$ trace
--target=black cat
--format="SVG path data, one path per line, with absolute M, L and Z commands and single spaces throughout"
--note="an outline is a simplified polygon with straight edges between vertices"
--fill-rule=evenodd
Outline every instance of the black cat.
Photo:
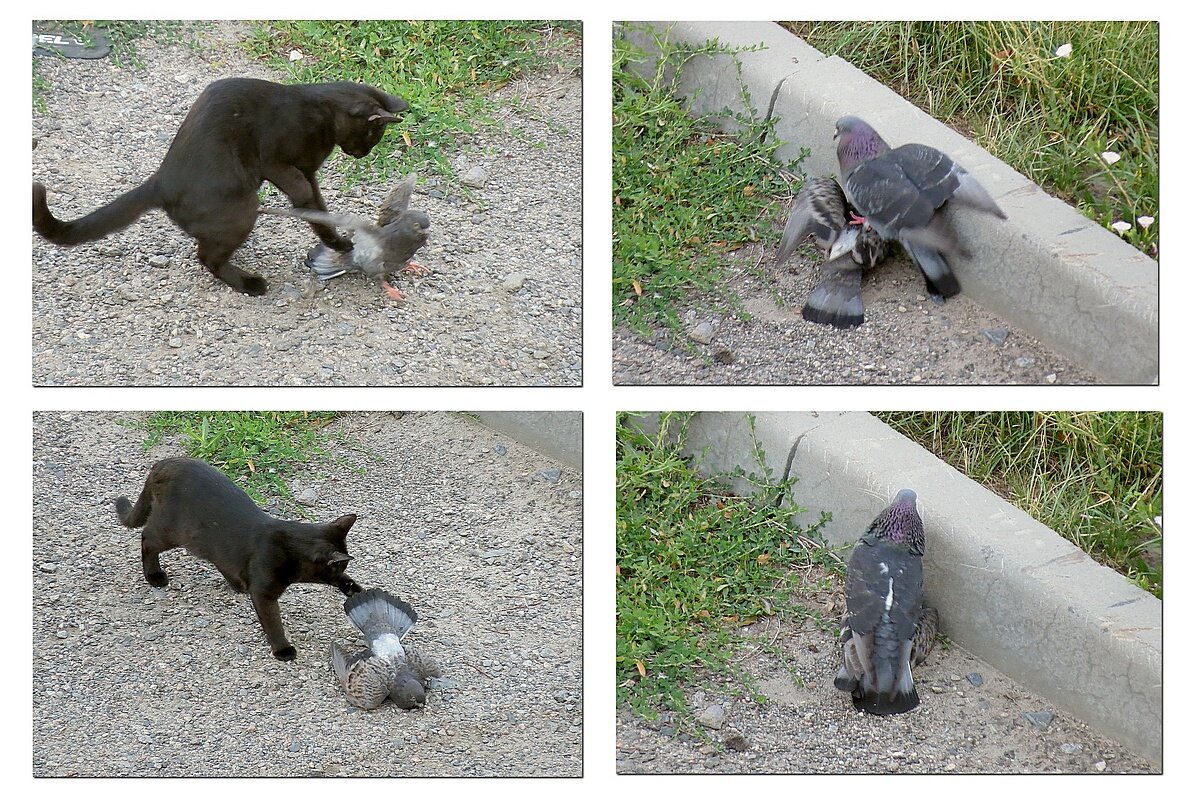
M 287 85 L 249 78 L 230 78 L 211 83 L 191 107 L 158 170 L 142 184 L 74 222 L 57 220 L 48 209 L 45 186 L 33 183 L 33 228 L 50 242 L 67 246 L 94 240 L 125 227 L 153 208 L 161 208 L 184 231 L 198 240 L 197 258 L 214 276 L 239 291 L 256 296 L 266 293 L 266 281 L 227 263 L 234 252 L 249 236 L 259 212 L 258 188 L 269 180 L 298 208 L 326 211 L 315 174 L 336 145 L 355 158 L 365 157 L 382 138 L 387 124 L 400 121 L 395 114 L 407 109 L 407 101 L 369 86 L 351 82 Z M 325 246 L 344 251 L 351 249 L 352 243 L 326 224 L 311 224 Z
M 249 594 L 275 658 L 286 661 L 296 658 L 296 649 L 288 642 L 281 619 L 278 599 L 291 583 L 320 583 L 335 586 L 348 596 L 363 589 L 344 573 L 351 556 L 347 555 L 345 539 L 357 516 L 350 513 L 324 525 L 276 519 L 260 509 L 247 494 L 221 472 L 204 462 L 189 458 L 169 458 L 153 464 L 136 505 L 123 496 L 115 499 L 116 510 L 121 523 L 130 528 L 144 527 L 141 534 L 141 558 L 146 581 L 153 586 L 165 586 L 169 581 L 159 562 L 159 553 L 178 547 L 214 564 L 235 591 Z

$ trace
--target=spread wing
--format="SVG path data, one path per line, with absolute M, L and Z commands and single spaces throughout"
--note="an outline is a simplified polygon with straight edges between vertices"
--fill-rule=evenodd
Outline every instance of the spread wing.
M 410 173 L 405 180 L 390 193 L 381 206 L 377 222 L 379 227 L 385 227 L 407 210 L 416 184 L 417 177 L 415 173 Z

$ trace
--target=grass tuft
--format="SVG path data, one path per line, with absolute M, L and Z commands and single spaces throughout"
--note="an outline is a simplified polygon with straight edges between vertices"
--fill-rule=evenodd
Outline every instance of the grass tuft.
M 1057 22 L 791 22 L 782 24 L 823 52 L 842 56 L 919 107 L 974 139 L 978 144 L 1106 228 L 1122 221 L 1131 227 L 1123 237 L 1154 258 L 1158 253 L 1159 36 L 1156 22 Z M 1101 153 L 1118 153 L 1121 159 L 1109 165 Z M 1067 43 L 1072 47 L 1068 57 L 1055 55 Z M 1149 217 L 1156 219 L 1145 228 L 1137 220 Z
M 377 148 L 372 154 L 347 166 L 348 177 L 400 171 L 416 171 L 452 175 L 452 167 L 445 154 L 455 152 L 465 140 L 480 130 L 500 124 L 495 117 L 502 105 L 491 95 L 512 80 L 552 64 L 565 43 L 580 34 L 578 24 L 539 21 L 468 20 L 464 21 L 321 20 L 313 21 L 271 21 L 256 24 L 245 43 L 250 53 L 289 73 L 294 82 L 345 80 L 361 81 L 405 98 L 411 105 L 407 118 L 390 134 L 392 142 L 404 141 L 402 158 L 395 158 L 398 146 Z M 302 57 L 292 61 L 293 52 Z
M 180 444 L 188 455 L 206 461 L 222 471 L 260 504 L 264 504 L 272 497 L 278 498 L 299 511 L 287 482 L 300 468 L 315 458 L 328 458 L 329 454 L 320 443 L 319 430 L 337 417 L 334 412 L 192 412 L 162 411 L 151 414 L 144 426 L 149 433 L 143 445 L 149 450 L 168 436 L 180 438 Z
M 790 498 L 790 481 L 775 481 L 759 457 L 761 473 L 701 477 L 681 451 L 690 414 L 665 414 L 656 419 L 621 412 L 617 420 L 617 696 L 641 716 L 652 719 L 665 708 L 690 718 L 684 691 L 702 669 L 739 678 L 729 662 L 736 629 L 775 614 L 811 614 L 790 599 L 798 578 L 791 568 L 817 561 L 829 567 L 834 561 L 812 538 L 825 519 L 805 532 L 792 529 L 791 517 L 801 511 Z M 734 496 L 725 482 L 735 476 L 749 480 L 757 490 L 749 497 Z
M 724 311 L 736 311 L 740 305 L 737 296 L 719 297 L 715 294 L 725 274 L 726 254 L 769 236 L 777 207 L 777 197 L 790 191 L 772 156 L 779 143 L 770 120 L 756 120 L 744 92 L 742 109 L 692 118 L 677 99 L 679 71 L 688 60 L 702 58 L 735 57 L 741 50 L 712 40 L 699 47 L 670 41 L 668 35 L 649 30 L 662 54 L 653 59 L 625 38 L 615 39 L 613 55 L 613 301 L 615 320 L 645 334 L 657 323 L 676 330 L 680 327 L 678 304 L 704 296 Z M 733 118 L 742 126 L 738 134 L 719 133 L 720 120 Z
M 1162 599 L 1162 469 L 1163 427 L 1161 412 L 876 412 L 876 416 L 972 478 L 996 492 L 1100 561 L 1129 577 L 1132 582 Z

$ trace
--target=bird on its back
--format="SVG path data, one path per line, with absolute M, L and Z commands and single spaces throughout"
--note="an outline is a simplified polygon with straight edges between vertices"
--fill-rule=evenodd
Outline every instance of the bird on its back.
M 980 183 L 943 152 L 927 145 L 908 144 L 892 149 L 869 124 L 853 115 L 838 119 L 835 135 L 842 185 L 849 200 L 870 226 L 885 239 L 899 241 L 924 274 L 928 291 L 935 301 L 950 297 L 961 291 L 958 282 L 945 259 L 946 255 L 967 256 L 970 252 L 954 239 L 944 219 L 945 203 L 955 202 L 992 214 L 1002 219 L 1008 218 Z
M 912 667 L 922 662 L 933 647 L 939 621 L 936 609 L 922 607 L 924 535 L 922 522 L 916 508 L 916 493 L 904 488 L 871 524 L 854 549 L 847 566 L 845 593 L 847 611 L 841 635 L 843 662 L 833 682 L 836 688 L 850 693 L 855 708 L 878 716 L 904 713 L 917 707 L 919 700 L 912 677 Z
M 344 608 L 352 623 L 362 632 L 368 648 L 349 656 L 335 643 L 330 645 L 334 671 L 350 703 L 360 708 L 377 709 L 389 695 L 400 708 L 411 709 L 424 705 L 429 679 L 441 673 L 435 664 L 410 645 L 401 644 L 417 621 L 417 613 L 410 604 L 380 589 L 372 588 L 353 594 L 345 600 Z
M 775 262 L 777 267 L 781 266 L 805 237 L 812 235 L 826 252 L 827 262 L 821 266 L 822 279 L 810 295 L 802 311 L 803 318 L 810 321 L 844 328 L 862 324 L 864 317 L 861 296 L 861 284 L 863 271 L 881 262 L 886 254 L 887 243 L 874 231 L 849 223 L 854 215 L 843 191 L 835 179 L 818 176 L 806 182 L 793 201 Z
M 348 228 L 354 231 L 354 247 L 345 253 L 320 244 L 309 251 L 306 263 L 322 280 L 328 280 L 354 270 L 379 280 L 381 288 L 392 300 L 403 301 L 404 295 L 387 281 L 390 273 L 402 269 L 425 275 L 429 270 L 411 259 L 428 239 L 431 223 L 426 213 L 408 208 L 417 180 L 413 172 L 387 196 L 381 207 L 378 218 L 375 222 L 353 215 L 315 211 L 306 209 L 260 209 L 261 214 L 296 217 L 312 222 Z

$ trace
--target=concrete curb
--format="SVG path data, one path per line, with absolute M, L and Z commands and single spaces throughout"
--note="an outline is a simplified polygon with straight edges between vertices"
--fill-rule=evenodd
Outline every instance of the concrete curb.
M 939 610 L 944 633 L 971 653 L 1160 766 L 1163 758 L 1162 604 L 1055 533 L 865 412 L 701 412 L 691 419 L 685 448 L 704 474 L 725 473 L 740 465 L 747 473 L 760 473 L 751 443 L 756 436 L 774 478 L 794 477 L 793 497 L 809 511 L 794 518 L 798 528 L 817 522 L 823 510 L 834 513 L 822 534 L 833 546 L 855 541 L 900 487 L 915 489 L 926 532 L 926 597 Z M 745 493 L 750 485 L 739 479 L 732 488 Z M 748 416 L 754 416 L 753 438 Z
M 578 471 L 583 471 L 583 416 L 581 412 L 555 411 L 493 412 L 470 412 L 485 426 L 506 435 L 540 453 Z
M 977 256 L 953 262 L 966 295 L 1113 383 L 1146 384 L 1158 381 L 1158 263 L 1048 194 L 1019 173 L 836 56 L 826 56 L 772 22 L 650 22 L 673 41 L 700 44 L 715 38 L 735 47 L 765 45 L 765 49 L 739 54 L 740 67 L 728 56 L 689 59 L 679 75 L 680 94 L 696 114 L 742 108 L 741 86 L 743 82 L 756 115 L 778 117 L 777 132 L 786 144 L 777 151 L 779 161 L 793 160 L 806 148 L 812 150 L 803 167 L 812 175 L 838 174 L 832 136 L 837 118 L 853 112 L 867 120 L 893 145 L 916 141 L 944 150 L 985 185 L 1010 218 L 1005 222 L 969 210 L 951 215 L 951 225 Z M 628 25 L 623 34 L 650 54 L 659 52 L 653 38 L 636 24 Z

